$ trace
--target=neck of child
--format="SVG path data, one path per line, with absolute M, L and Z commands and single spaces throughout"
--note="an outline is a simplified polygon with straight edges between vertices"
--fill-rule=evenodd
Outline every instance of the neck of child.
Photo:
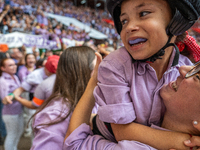
M 166 110 L 165 115 L 162 123 L 162 127 L 169 130 L 180 132 L 186 133 L 194 135 L 200 135 L 200 131 L 195 128 L 194 129 L 192 122 L 195 121 L 191 118 L 195 118 L 195 120 L 199 120 L 200 118 L 200 113 L 198 116 L 194 115 L 197 117 L 194 117 L 190 116 L 192 117 L 186 116 L 188 117 L 183 116 L 181 117 L 176 115 L 172 113 L 170 113 L 167 111 Z
M 156 72 L 158 81 L 161 79 L 165 71 L 167 70 L 171 54 L 172 54 L 173 48 L 174 47 L 169 47 L 165 49 L 165 53 L 162 57 L 162 59 L 157 59 L 154 63 L 150 63 L 150 64 L 154 69 Z

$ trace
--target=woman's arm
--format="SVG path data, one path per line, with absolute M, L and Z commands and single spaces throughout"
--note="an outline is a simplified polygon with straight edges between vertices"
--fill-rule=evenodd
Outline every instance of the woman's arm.
M 186 147 L 183 142 L 186 140 L 190 139 L 190 135 L 188 134 L 181 133 L 177 132 L 167 131 L 155 129 L 147 126 L 135 123 L 125 124 L 113 124 L 112 122 L 111 126 L 114 134 L 117 141 L 126 140 L 133 140 L 138 141 L 142 143 L 147 144 L 159 150 L 164 149 L 188 149 L 191 147 Z
M 33 105 L 32 101 L 30 101 L 26 99 L 19 96 L 15 96 L 15 100 L 16 100 L 22 104 L 24 106 L 31 109 L 37 109 L 37 107 Z

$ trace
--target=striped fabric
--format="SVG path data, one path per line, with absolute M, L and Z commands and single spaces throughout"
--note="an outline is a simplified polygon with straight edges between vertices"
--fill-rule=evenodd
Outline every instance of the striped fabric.
M 194 59 L 196 62 L 200 60 L 200 47 L 196 42 L 196 41 L 193 37 L 188 34 L 188 32 L 185 33 L 187 33 L 186 37 L 183 42 L 181 42 L 177 43 L 177 45 L 179 49 L 180 52 L 182 52 L 185 47 L 186 46 L 187 46 L 187 50 L 192 53 L 192 55 Z

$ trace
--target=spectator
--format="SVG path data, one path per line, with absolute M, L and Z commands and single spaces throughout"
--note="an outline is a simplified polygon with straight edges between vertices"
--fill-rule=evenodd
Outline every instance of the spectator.
M 22 106 L 19 102 L 15 100 L 11 101 L 4 101 L 3 98 L 10 94 L 13 95 L 13 93 L 12 92 L 20 86 L 20 82 L 18 78 L 15 74 L 17 69 L 17 67 L 14 60 L 9 58 L 6 58 L 2 60 L 0 64 L 1 69 L 0 80 L 0 85 L 4 85 L 5 86 L 0 86 L 0 96 L 4 105 L 2 112 L 4 121 L 6 126 L 7 135 L 6 137 L 4 146 L 5 150 L 8 150 L 17 149 L 17 146 L 21 136 L 23 132 L 24 126 L 22 110 L 23 107 Z

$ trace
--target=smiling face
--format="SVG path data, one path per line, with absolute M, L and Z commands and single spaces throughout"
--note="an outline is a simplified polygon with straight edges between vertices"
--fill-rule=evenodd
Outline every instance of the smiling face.
M 28 54 L 26 58 L 26 65 L 31 68 L 35 66 L 36 60 L 35 56 L 32 54 Z
M 132 56 L 134 59 L 139 60 L 147 58 L 151 56 L 157 52 L 167 43 L 168 37 L 166 33 L 166 29 L 171 19 L 171 10 L 167 2 L 163 0 L 127 0 L 122 2 L 121 7 L 121 11 L 120 20 L 122 25 L 122 29 L 120 35 L 125 47 Z
M 15 74 L 17 69 L 17 65 L 16 65 L 14 60 L 12 59 L 6 59 L 4 62 L 4 66 L 1 67 L 1 69 L 2 71 L 7 73 L 11 75 L 14 75 Z
M 193 66 L 181 66 L 179 69 L 180 75 L 177 79 L 176 81 L 171 82 L 167 85 L 164 85 L 160 91 L 160 94 L 162 98 L 168 112 L 170 112 L 170 113 L 180 117 L 187 117 L 188 115 L 188 118 L 192 119 L 192 116 L 196 114 L 199 114 L 200 98 L 200 74 L 198 73 L 186 79 L 185 76 L 187 72 L 193 68 Z

